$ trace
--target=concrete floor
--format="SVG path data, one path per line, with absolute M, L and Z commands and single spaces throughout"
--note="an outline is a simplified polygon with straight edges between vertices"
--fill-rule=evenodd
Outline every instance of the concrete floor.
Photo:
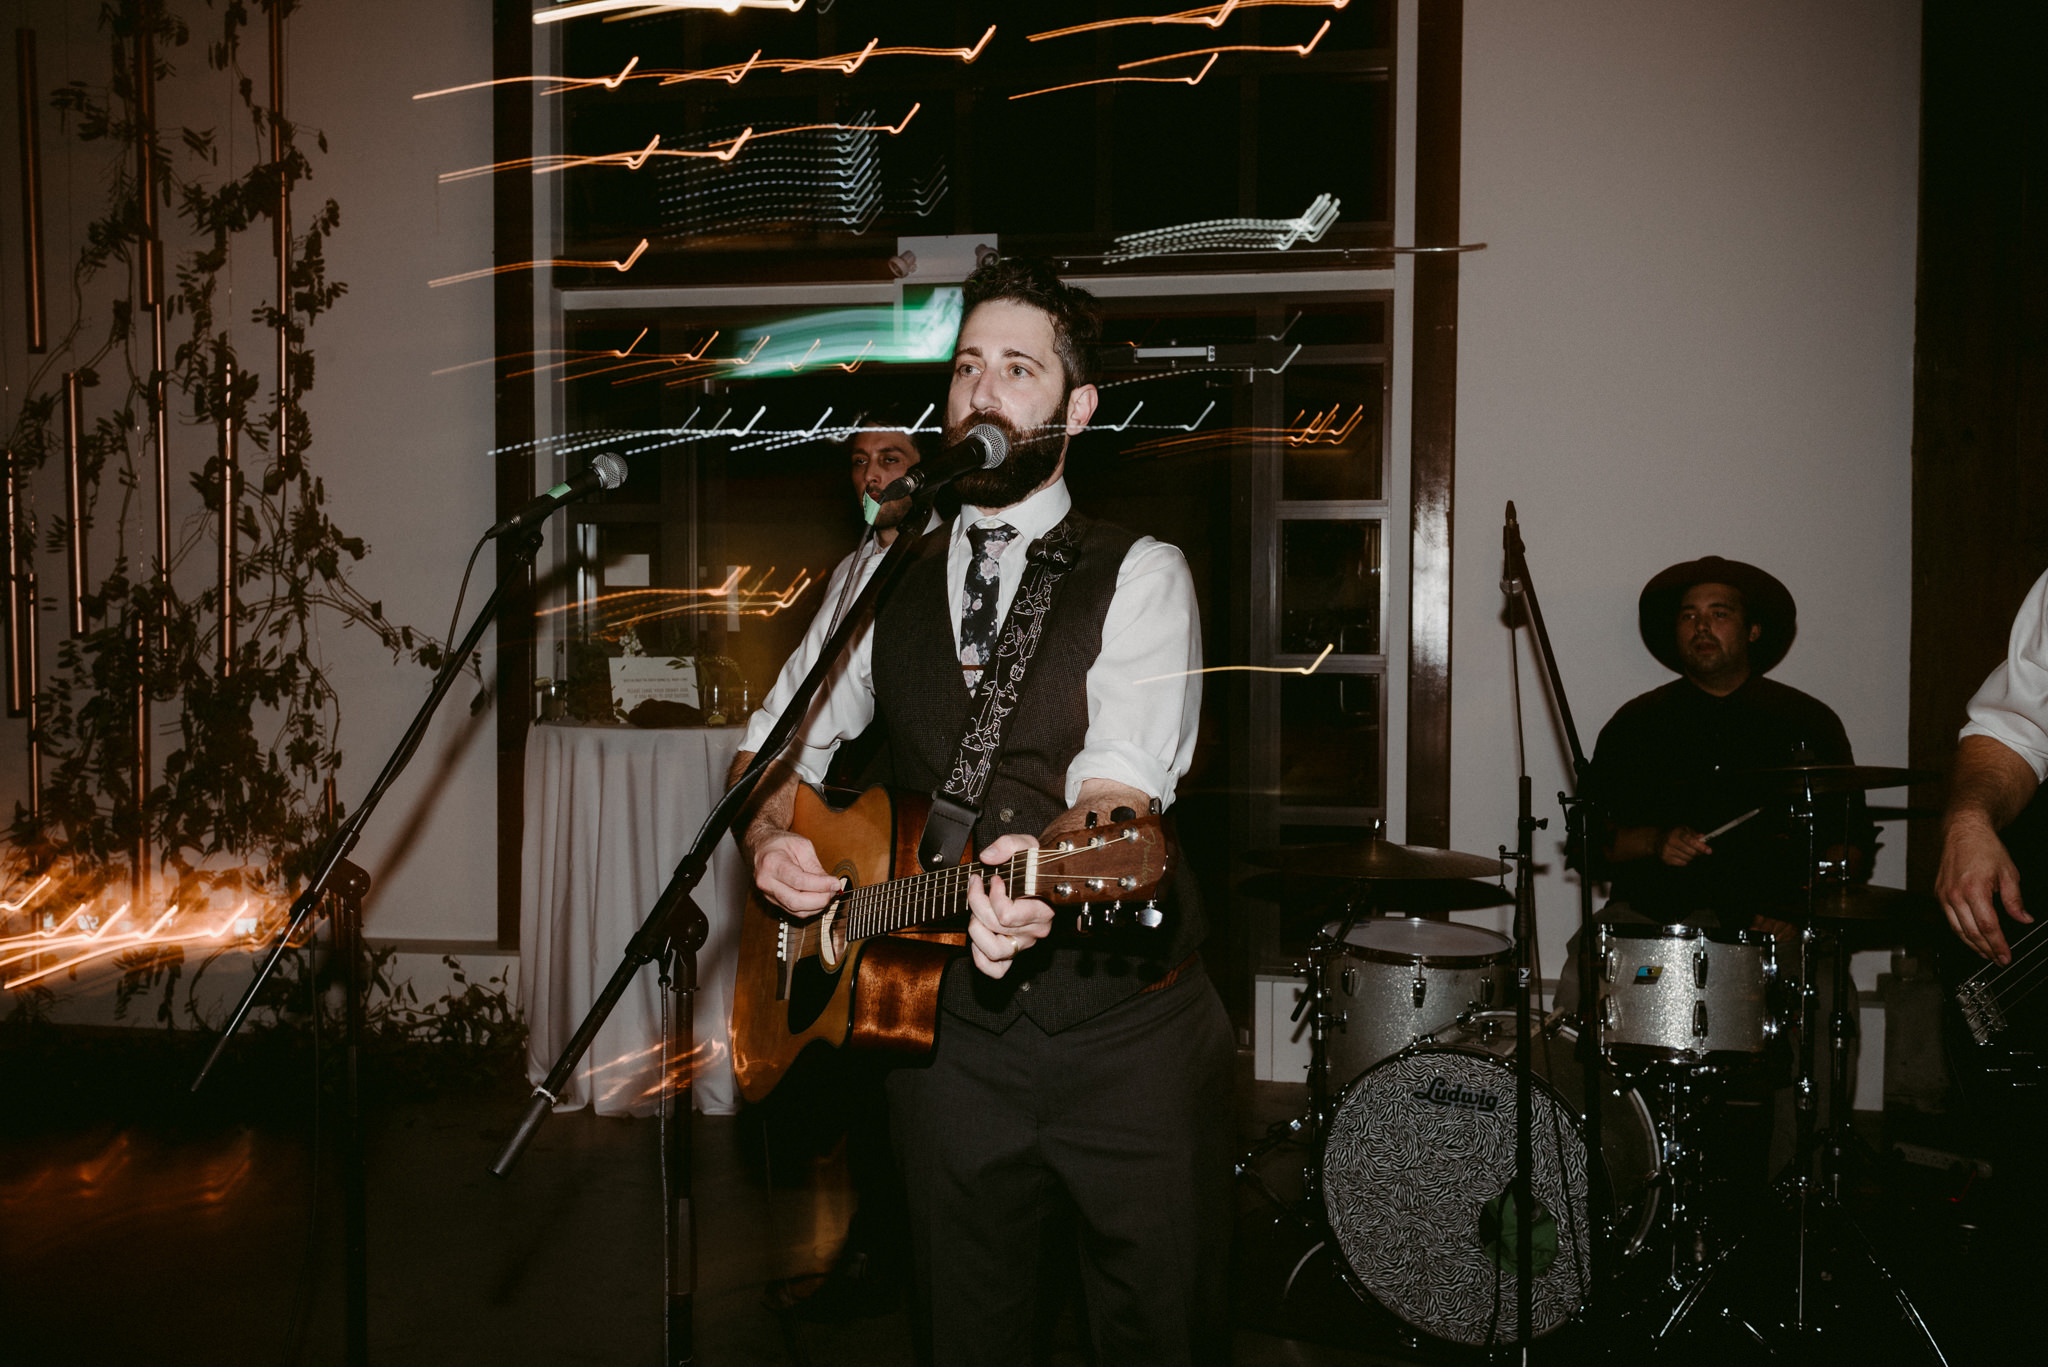
M 0 1356 L 8 1363 L 342 1363 L 340 1201 L 334 1148 L 313 1149 L 303 1093 L 292 1115 L 225 1119 L 176 1101 L 166 1099 L 70 1097 L 39 1123 L 39 1094 L 17 1092 L 0 1131 Z M 511 1363 L 660 1363 L 663 1304 L 655 1124 L 572 1114 L 552 1117 L 506 1181 L 485 1172 L 524 1105 L 521 1090 L 509 1086 L 383 1103 L 376 1112 L 369 1157 L 370 1318 L 374 1361 L 451 1367 Z M 907 1317 L 901 1311 L 840 1327 L 812 1324 L 765 1309 L 763 1291 L 772 1280 L 824 1269 L 838 1245 L 852 1202 L 838 1157 L 775 1158 L 744 1119 L 698 1119 L 695 1191 L 702 1251 L 694 1319 L 701 1363 L 902 1363 L 910 1360 Z M 1403 1342 L 1399 1324 L 1344 1289 L 1328 1255 L 1307 1255 L 1316 1237 L 1245 1185 L 1237 1249 L 1238 1363 L 1309 1365 L 1473 1360 Z M 1984 1200 L 1948 1174 L 1891 1169 L 1886 1188 L 1862 1190 L 1858 1215 L 1958 1362 L 1991 1361 L 1982 1305 L 2019 1271 L 1996 1230 L 1979 1222 Z M 1242 1114 L 1248 1137 L 1300 1106 L 1302 1088 L 1251 1083 L 1246 1059 Z M 1284 1145 L 1263 1159 L 1258 1170 L 1284 1198 L 1298 1187 L 1304 1152 Z M 1552 1361 L 1581 1358 L 1567 1331 L 1541 1345 Z M 1070 1323 L 1054 1364 L 1080 1364 Z M 1746 1359 L 1715 1350 L 1717 1364 Z

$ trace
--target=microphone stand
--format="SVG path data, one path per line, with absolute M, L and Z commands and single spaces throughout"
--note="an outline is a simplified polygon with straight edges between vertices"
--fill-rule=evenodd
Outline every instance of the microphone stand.
M 696 954 L 708 937 L 710 923 L 692 895 L 708 868 L 712 853 L 752 794 L 763 772 L 782 750 L 856 630 L 899 577 L 921 542 L 939 480 L 916 494 L 886 555 L 818 652 L 817 658 L 740 779 L 714 805 L 693 842 L 625 949 L 620 962 L 541 1084 L 536 1086 L 523 1117 L 488 1170 L 495 1176 L 506 1177 L 553 1108 L 580 1060 L 640 968 L 660 959 L 676 985 L 677 1013 L 685 1028 L 697 977 Z M 688 1078 L 677 1105 L 676 1136 L 664 1140 L 664 1175 L 671 1184 L 664 1207 L 669 1280 L 667 1308 L 668 1362 L 679 1365 L 693 1360 L 692 1317 L 695 1236 L 689 1199 Z M 664 1062 L 664 1070 L 680 1062 L 673 1056 Z
M 334 949 L 344 962 L 346 1036 L 344 1183 L 346 1361 L 356 1367 L 368 1362 L 366 1191 L 359 1058 L 364 1020 L 361 904 L 370 887 L 370 876 L 348 860 L 372 814 L 415 753 L 432 718 L 495 615 L 511 580 L 530 569 L 542 543 L 541 532 L 527 529 L 514 544 L 514 561 L 486 600 L 465 636 L 451 651 L 423 703 L 358 808 L 337 827 L 320 854 L 313 877 L 293 904 L 286 924 L 232 1014 L 189 1090 L 199 1092 L 279 963 L 294 934 L 331 891 Z
M 1593 901 L 1597 851 L 1593 835 L 1600 827 L 1596 802 L 1586 795 L 1590 766 L 1579 737 L 1530 571 L 1514 505 L 1508 502 L 1503 532 L 1504 590 L 1524 604 L 1568 745 L 1574 778 L 1574 794 L 1558 794 L 1566 813 L 1568 847 L 1575 850 L 1580 871 L 1579 994 L 1581 1021 L 1577 1052 L 1583 1072 L 1583 1103 L 1588 1176 L 1587 1187 L 1589 1263 L 1585 1316 L 1594 1321 L 1609 1260 L 1607 1239 L 1610 1216 L 1601 1118 L 1602 1100 Z M 1530 985 L 1524 985 L 1517 1031 L 1525 1061 L 1518 1066 L 1518 1203 L 1528 1180 L 1527 998 Z M 1521 837 L 1524 862 L 1534 834 L 1529 824 L 1529 778 L 1522 777 Z M 1517 932 L 1527 979 L 1528 945 L 1534 929 L 1532 888 L 1525 932 Z M 1528 1319 L 1521 1320 L 1524 1351 L 1528 1342 Z M 1528 1254 L 1522 1253 L 1520 1267 L 1526 1276 Z M 1518 898 L 1517 918 L 1520 923 L 1525 915 Z M 1527 1296 L 1526 1282 L 1518 1291 Z

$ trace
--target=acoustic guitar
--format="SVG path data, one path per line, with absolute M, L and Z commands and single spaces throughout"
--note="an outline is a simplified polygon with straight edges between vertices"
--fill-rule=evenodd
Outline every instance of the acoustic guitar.
M 999 866 L 984 865 L 969 851 L 958 866 L 920 872 L 915 852 L 930 800 L 872 788 L 841 810 L 806 784 L 796 790 L 791 828 L 810 839 L 824 868 L 840 879 L 843 891 L 816 917 L 794 918 L 751 892 L 742 921 L 731 1028 L 734 1072 L 741 1092 L 750 1102 L 765 1099 L 801 1051 L 814 1044 L 926 1054 L 935 1040 L 941 979 L 948 962 L 965 950 L 966 892 L 973 878 L 999 872 L 1011 894 L 1081 910 L 1062 925 L 1082 934 L 1129 925 L 1156 926 L 1160 913 L 1147 903 L 1162 888 L 1172 861 L 1170 843 L 1157 815 L 1145 815 L 1081 831 L 1049 846 L 1024 850 Z

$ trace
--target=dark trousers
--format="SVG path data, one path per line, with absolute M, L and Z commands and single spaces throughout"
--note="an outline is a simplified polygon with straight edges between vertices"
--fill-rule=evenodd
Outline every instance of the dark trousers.
M 1078 1217 L 1080 1264 L 1096 1361 L 1107 1366 L 1222 1362 L 1229 1357 L 1227 1265 L 1231 1214 L 1231 1073 L 1235 1044 L 1223 1007 L 1207 976 L 1195 971 L 1158 993 L 1142 993 L 1069 1030 L 1050 1036 L 1025 1017 L 997 1035 L 952 1015 L 943 1016 L 931 1065 L 897 1070 L 889 1079 L 892 1124 L 905 1174 L 920 1286 L 918 1326 L 929 1360 L 938 1366 L 1016 1367 L 1031 1360 L 1043 1228 L 1064 1196 Z

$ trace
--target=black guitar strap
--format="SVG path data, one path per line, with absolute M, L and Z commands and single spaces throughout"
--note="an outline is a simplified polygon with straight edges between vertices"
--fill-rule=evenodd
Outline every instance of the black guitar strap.
M 1028 548 L 1026 572 L 997 637 L 994 659 L 984 670 L 948 778 L 932 795 L 932 804 L 919 845 L 919 865 L 927 870 L 957 864 L 980 813 L 980 805 L 1001 752 L 1004 720 L 1014 712 L 1029 664 L 1040 641 L 1056 586 L 1077 560 L 1083 520 L 1071 512 Z

